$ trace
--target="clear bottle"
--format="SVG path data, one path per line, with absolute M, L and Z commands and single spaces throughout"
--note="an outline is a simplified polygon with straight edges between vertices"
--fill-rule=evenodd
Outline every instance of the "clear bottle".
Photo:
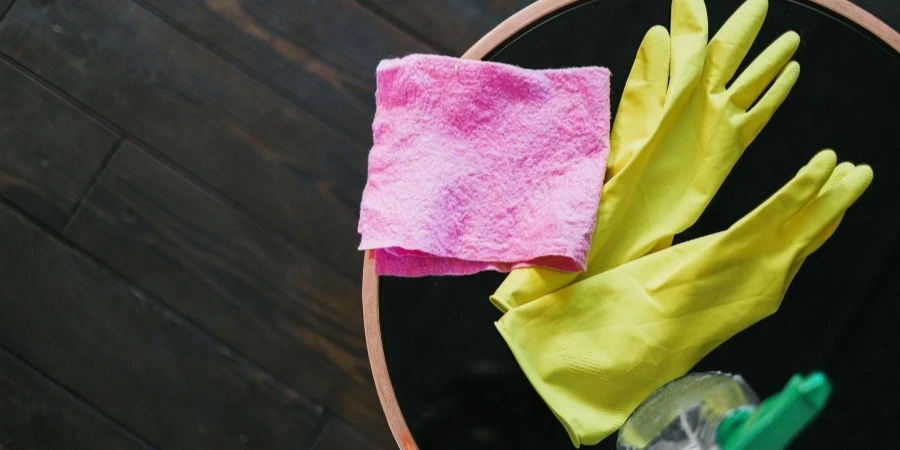
M 637 408 L 618 432 L 617 450 L 720 450 L 716 440 L 716 430 L 726 416 L 738 409 L 753 409 L 760 403 L 757 395 L 740 376 L 718 372 L 692 373 L 671 382 L 658 389 Z
M 800 431 L 813 421 L 826 405 L 831 393 L 831 384 L 822 372 L 815 372 L 807 376 L 796 374 L 790 379 L 783 390 L 760 403 L 756 394 L 740 376 L 716 372 L 689 374 L 658 389 L 637 408 L 620 430 L 617 443 L 618 450 L 781 450 L 787 447 Z

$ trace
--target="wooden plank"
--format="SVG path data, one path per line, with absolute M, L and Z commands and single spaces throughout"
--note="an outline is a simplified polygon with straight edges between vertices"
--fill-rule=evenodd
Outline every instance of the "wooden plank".
M 148 450 L 153 448 L 97 410 L 67 391 L 52 380 L 41 374 L 13 355 L 0 348 L 0 449 L 23 448 L 72 449 Z
M 311 1 L 281 0 L 259 0 L 248 2 L 233 0 L 142 0 L 181 26 L 200 36 L 251 67 L 257 73 L 293 94 L 311 112 L 339 129 L 347 132 L 363 145 L 370 146 L 372 138 L 371 124 L 374 113 L 374 78 L 376 65 L 382 58 L 413 53 L 433 53 L 432 49 L 399 30 L 351 0 Z
M 35 226 L 0 202 L 0 245 L 5 263 L 0 268 L 0 344 L 159 448 L 272 449 L 295 449 L 308 438 L 319 416 L 296 392 L 282 385 L 262 369 L 239 356 L 152 297 Z
M 501 22 L 535 0 L 492 0 L 488 1 L 452 0 L 413 1 L 403 0 L 360 0 L 364 3 L 371 3 L 384 13 L 407 25 L 419 34 L 435 41 L 443 47 L 452 51 L 454 56 L 461 55 L 480 38 Z
M 340 418 L 352 425 L 368 439 L 385 448 L 395 448 L 397 445 L 389 427 L 375 388 L 373 384 L 355 382 L 351 382 L 338 391 L 335 397 L 329 401 L 332 409 L 340 412 Z
M 101 167 L 116 140 L 115 134 L 98 123 L 6 62 L 0 60 L 0 150 L 0 196 L 55 230 L 61 229 Z M 0 12 L 5 11 L 0 4 Z
M 350 142 L 230 64 L 128 0 L 63 0 L 51 2 L 23 0 L 16 2 L 0 26 L 0 50 L 93 109 L 135 137 L 148 144 L 314 252 L 317 256 L 353 277 L 360 275 L 361 257 L 355 248 L 358 241 L 356 212 L 365 180 L 365 150 Z
M 126 140 L 65 231 L 65 236 L 152 294 L 298 390 L 303 395 L 342 414 L 345 405 L 327 401 L 348 382 L 372 386 L 362 327 L 361 304 L 357 287 L 274 234 L 267 232 L 147 153 Z M 380 411 L 376 403 L 374 411 L 364 414 L 354 410 L 350 419 L 362 417 L 367 419 Z
M 376 450 L 395 447 L 382 447 L 367 439 L 359 433 L 352 427 L 340 420 L 332 417 L 327 423 L 315 443 L 309 450 Z

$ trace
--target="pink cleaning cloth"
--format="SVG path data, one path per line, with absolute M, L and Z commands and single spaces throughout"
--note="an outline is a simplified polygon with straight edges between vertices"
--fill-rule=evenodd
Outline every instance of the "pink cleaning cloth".
M 584 271 L 604 179 L 609 148 L 610 108 L 610 72 L 602 67 L 532 70 L 504 64 L 434 55 L 413 55 L 402 58 L 383 60 L 377 68 L 376 112 L 373 124 L 374 144 L 369 155 L 368 178 L 362 199 L 358 231 L 362 237 L 359 249 L 375 249 L 376 274 L 414 277 L 432 275 L 463 275 L 488 270 L 507 272 L 520 267 L 540 266 L 569 272 Z

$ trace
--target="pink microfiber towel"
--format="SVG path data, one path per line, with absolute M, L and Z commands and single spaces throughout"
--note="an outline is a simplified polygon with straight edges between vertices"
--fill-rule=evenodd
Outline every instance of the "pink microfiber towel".
M 610 108 L 609 70 L 599 67 L 531 70 L 504 64 L 433 55 L 413 55 L 381 62 L 377 69 L 376 114 L 373 122 L 374 144 L 369 155 L 368 178 L 361 205 L 359 231 L 362 237 L 360 249 L 375 249 L 377 275 L 403 276 L 462 275 L 487 270 L 506 272 L 519 267 L 540 266 L 565 271 L 584 271 L 599 202 L 609 148 Z

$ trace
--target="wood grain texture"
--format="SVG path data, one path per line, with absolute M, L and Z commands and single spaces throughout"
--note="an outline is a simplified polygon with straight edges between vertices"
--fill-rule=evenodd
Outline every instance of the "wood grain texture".
M 331 418 L 327 423 L 315 443 L 309 450 L 379 450 L 391 447 L 382 447 L 375 444 L 363 437 L 354 429 L 343 422 L 336 418 Z
M 349 382 L 327 402 L 333 410 L 340 412 L 339 416 L 344 421 L 352 425 L 369 439 L 385 448 L 393 448 L 397 446 L 396 441 L 392 435 L 372 380 L 367 383 Z
M 307 110 L 340 130 L 345 131 L 361 144 L 368 147 L 372 140 L 371 124 L 374 113 L 375 68 L 382 58 L 413 53 L 430 53 L 435 51 L 404 33 L 351 0 L 309 1 L 281 0 L 259 0 L 248 2 L 233 0 L 142 0 L 183 27 L 207 40 L 296 96 Z
M 31 449 L 41 448 L 56 449 L 149 450 L 153 448 L 97 410 L 67 391 L 52 380 L 47 378 L 7 351 L 0 349 L 0 437 L 0 449 L 14 448 Z
M 117 138 L 113 133 L 5 61 L 0 60 L 0 150 L 0 196 L 55 230 L 61 229 L 96 175 Z
M 176 310 L 296 389 L 299 393 L 343 416 L 346 404 L 328 401 L 348 384 L 374 392 L 366 354 L 358 287 L 280 237 L 257 226 L 215 197 L 126 140 L 65 230 L 65 236 L 156 297 L 165 300 Z M 378 433 L 387 429 L 370 419 L 380 412 L 377 403 L 363 415 L 354 409 L 346 419 Z
M 420 1 L 396 0 L 362 0 L 366 3 L 374 4 L 381 10 L 407 25 L 419 34 L 427 37 L 453 52 L 453 56 L 461 55 L 480 38 L 494 27 L 518 11 L 532 3 L 535 0 L 487 0 L 483 1 L 461 0 L 442 0 Z
M 278 383 L 266 372 L 237 355 L 149 295 L 60 242 L 0 202 L 0 247 L 8 264 L 0 265 L 0 344 L 28 362 L 152 444 L 161 448 L 270 449 L 295 449 L 309 437 L 319 415 L 295 392 Z
M 16 2 L 0 26 L 0 50 L 142 140 L 280 230 L 330 264 L 354 278 L 360 274 L 356 212 L 365 180 L 365 150 L 355 145 L 202 46 L 184 36 L 152 14 L 128 0 L 22 0 Z

